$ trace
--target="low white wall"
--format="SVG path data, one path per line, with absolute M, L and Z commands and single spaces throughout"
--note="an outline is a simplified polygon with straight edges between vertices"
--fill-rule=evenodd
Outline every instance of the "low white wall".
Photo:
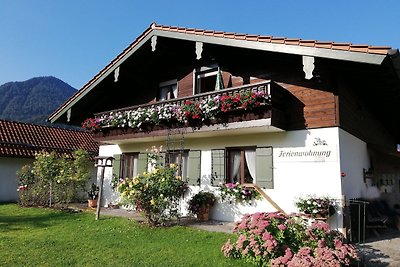
M 27 164 L 33 164 L 33 159 L 10 158 L 0 157 L 0 202 L 18 202 L 18 194 L 17 189 L 18 187 L 16 177 L 16 172 L 21 169 L 21 167 Z
M 112 168 L 110 167 L 106 167 L 105 169 L 104 176 L 102 196 L 101 203 L 102 206 L 107 206 L 110 204 L 115 204 L 119 202 L 119 194 L 114 191 L 111 187 L 112 178 L 113 178 Z M 113 156 L 116 154 L 120 154 L 122 153 L 118 145 L 104 145 L 99 147 L 99 156 Z M 99 186 L 100 182 L 101 170 L 102 169 L 98 168 L 97 173 L 97 183 Z
M 363 169 L 369 170 L 370 166 L 370 160 L 367 148 L 367 144 L 361 140 L 341 129 L 339 130 L 340 146 L 340 157 L 341 171 L 347 175 L 341 179 L 343 179 L 343 191 L 345 196 L 347 200 L 353 198 L 365 197 L 366 188 L 363 177 Z
M 342 194 L 341 187 L 341 175 L 339 145 L 339 128 L 330 128 L 258 134 L 253 134 L 205 138 L 185 138 L 185 149 L 201 150 L 201 188 L 191 188 L 193 193 L 201 189 L 208 190 L 215 190 L 211 186 L 211 149 L 239 146 L 272 146 L 274 162 L 274 189 L 264 190 L 284 211 L 288 213 L 297 211 L 294 202 L 297 197 L 312 194 L 319 196 L 328 196 L 339 200 Z M 218 220 L 230 221 L 239 220 L 244 214 L 259 211 L 276 211 L 265 199 L 249 205 L 237 205 L 219 202 L 213 209 L 211 217 Z M 165 142 L 142 143 L 134 142 L 117 146 L 108 145 L 100 147 L 100 155 L 109 156 L 123 152 L 140 152 L 155 146 L 165 145 Z M 322 149 L 329 150 L 331 154 L 326 158 L 303 157 L 282 157 L 282 152 L 287 153 L 291 151 L 308 151 L 312 149 Z M 107 187 L 111 180 L 112 170 L 107 168 L 105 182 L 105 199 L 106 203 L 117 201 L 118 196 Z M 334 216 L 332 224 L 337 228 L 342 228 L 341 216 Z

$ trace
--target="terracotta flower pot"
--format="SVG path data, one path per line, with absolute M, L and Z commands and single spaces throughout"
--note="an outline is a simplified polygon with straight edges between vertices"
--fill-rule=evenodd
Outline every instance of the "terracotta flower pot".
M 88 199 L 88 207 L 91 208 L 96 208 L 97 206 L 97 199 Z
M 208 221 L 209 219 L 209 214 L 210 208 L 208 207 L 201 207 L 197 213 L 196 216 L 197 214 L 197 219 L 200 221 Z

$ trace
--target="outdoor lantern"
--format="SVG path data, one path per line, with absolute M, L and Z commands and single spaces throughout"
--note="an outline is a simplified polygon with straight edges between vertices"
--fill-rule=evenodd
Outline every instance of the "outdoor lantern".
M 99 219 L 101 204 L 102 193 L 104 177 L 105 169 L 107 167 L 112 167 L 113 165 L 114 158 L 112 157 L 103 156 L 99 156 L 95 158 L 96 161 L 95 165 L 98 169 L 101 168 L 100 182 L 99 189 L 99 197 L 97 205 L 96 216 L 96 220 L 98 220 Z

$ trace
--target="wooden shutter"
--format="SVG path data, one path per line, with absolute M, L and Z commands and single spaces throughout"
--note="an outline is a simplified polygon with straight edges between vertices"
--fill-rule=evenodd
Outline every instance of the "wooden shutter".
M 113 167 L 113 176 L 120 178 L 122 177 L 121 168 L 122 160 L 122 155 L 120 154 L 116 154 L 112 156 L 114 157 Z
M 256 183 L 259 187 L 271 189 L 274 188 L 273 179 L 273 164 L 272 147 L 262 147 L 256 149 Z
M 189 159 L 188 160 L 188 177 L 184 177 L 183 179 L 187 178 L 187 181 L 188 185 L 200 185 L 201 173 L 201 151 L 197 150 L 190 150 L 188 154 Z
M 138 156 L 138 164 L 137 168 L 138 172 L 138 175 L 140 175 L 144 172 L 147 171 L 148 156 L 147 153 L 139 153 Z
M 225 183 L 225 150 L 223 149 L 213 149 L 212 151 L 211 149 L 212 161 L 212 185 L 217 186 L 221 183 Z

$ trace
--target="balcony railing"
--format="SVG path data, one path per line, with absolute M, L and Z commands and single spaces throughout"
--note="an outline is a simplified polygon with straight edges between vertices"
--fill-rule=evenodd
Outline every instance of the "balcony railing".
M 198 94 L 193 96 L 180 98 L 133 106 L 124 108 L 95 114 L 95 118 L 86 122 L 87 128 L 95 132 L 95 137 L 109 137 L 128 134 L 133 137 L 139 137 L 144 133 L 150 133 L 169 128 L 184 127 L 200 128 L 205 125 L 255 120 L 269 118 L 274 110 L 273 103 L 278 107 L 281 105 L 277 102 L 283 102 L 280 96 L 282 91 L 280 87 L 274 83 L 269 81 Z M 277 119 L 277 126 L 282 127 L 284 119 L 281 112 L 275 111 Z
M 271 81 L 266 81 L 268 82 L 263 82 L 236 87 L 233 87 L 225 89 L 203 93 L 198 94 L 188 97 L 177 98 L 168 100 L 161 101 L 154 103 L 150 103 L 132 106 L 114 110 L 98 113 L 95 114 L 95 117 L 101 117 L 110 114 L 110 111 L 114 113 L 119 112 L 135 110 L 141 108 L 148 108 L 156 106 L 175 105 L 179 105 L 179 106 L 183 105 L 187 101 L 204 101 L 215 97 L 224 95 L 231 96 L 241 93 L 248 92 L 256 92 L 260 93 L 261 92 L 268 96 L 270 95 Z

